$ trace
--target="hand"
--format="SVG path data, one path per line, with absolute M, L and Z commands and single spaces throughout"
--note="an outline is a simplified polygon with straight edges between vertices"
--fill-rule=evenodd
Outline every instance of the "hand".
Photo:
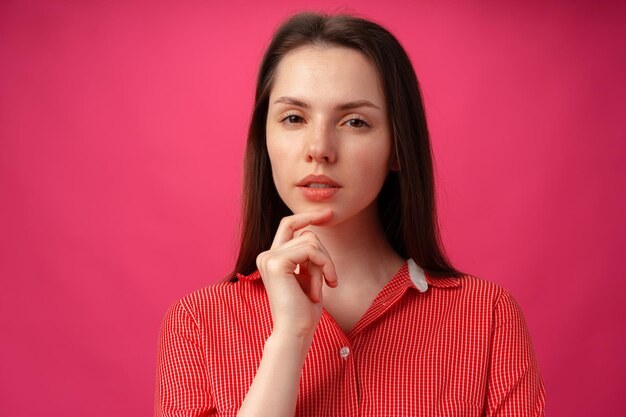
M 258 255 L 256 262 L 268 294 L 274 325 L 274 332 L 299 337 L 312 336 L 321 316 L 322 306 L 322 286 L 324 282 L 331 287 L 336 287 L 338 282 L 334 265 L 327 251 L 314 233 L 308 230 L 301 233 L 298 237 L 294 237 L 296 232 L 310 225 L 322 224 L 332 218 L 332 210 L 304 212 L 285 217 L 281 221 L 270 249 Z

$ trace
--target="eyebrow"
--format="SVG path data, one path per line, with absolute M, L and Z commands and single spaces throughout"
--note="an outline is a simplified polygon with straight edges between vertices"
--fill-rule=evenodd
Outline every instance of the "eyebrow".
M 380 108 L 371 102 L 367 100 L 356 100 L 336 105 L 335 109 L 340 111 L 345 110 L 353 109 L 361 107 L 369 107 L 381 110 Z M 294 105 L 306 109 L 310 107 L 307 103 L 298 99 L 291 97 L 284 96 L 277 99 L 274 103 L 280 103 Z

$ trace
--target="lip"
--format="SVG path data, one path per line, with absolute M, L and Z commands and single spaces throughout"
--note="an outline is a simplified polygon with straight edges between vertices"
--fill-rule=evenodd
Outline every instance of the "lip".
M 305 187 L 310 184 L 313 183 L 326 184 L 336 188 L 342 188 L 336 181 L 329 177 L 325 175 L 320 175 L 310 174 L 299 181 L 296 185 L 299 187 Z
M 341 189 L 340 185 L 330 177 L 323 175 L 317 175 L 311 174 L 302 179 L 296 184 L 301 193 L 309 200 L 314 202 L 318 202 L 330 199 L 332 197 Z M 313 183 L 329 185 L 331 187 L 323 188 L 316 188 L 308 187 L 308 185 Z

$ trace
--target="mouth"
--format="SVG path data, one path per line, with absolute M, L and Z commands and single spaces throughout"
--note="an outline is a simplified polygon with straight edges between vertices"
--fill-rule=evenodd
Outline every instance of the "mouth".
M 322 183 L 311 183 L 303 185 L 303 187 L 308 188 L 339 188 L 335 186 L 330 184 Z
M 313 188 L 341 188 L 341 186 L 333 179 L 325 175 L 318 175 L 312 174 L 305 177 L 296 184 L 298 187 Z
M 310 201 L 317 202 L 330 201 L 336 193 L 340 192 L 341 186 L 333 179 L 324 175 L 308 175 L 299 182 L 298 181 L 297 186 L 300 190 L 303 196 Z

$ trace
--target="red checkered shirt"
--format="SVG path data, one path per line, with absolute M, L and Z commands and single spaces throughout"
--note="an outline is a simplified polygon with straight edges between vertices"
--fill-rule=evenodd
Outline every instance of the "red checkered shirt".
M 455 417 L 498 416 L 544 416 L 545 393 L 526 325 L 520 307 L 508 292 L 496 285 L 472 276 L 435 278 L 419 269 L 423 283 L 409 273 L 409 263 L 405 263 L 381 291 L 355 327 L 347 335 L 324 309 L 302 371 L 295 416 L 438 416 Z M 235 282 L 221 282 L 192 293 L 173 305 L 167 313 L 161 330 L 155 411 L 155 416 L 235 416 L 252 382 L 262 357 L 263 347 L 272 330 L 272 322 L 268 298 L 258 271 Z M 266 409 L 261 415 L 272 415 Z

